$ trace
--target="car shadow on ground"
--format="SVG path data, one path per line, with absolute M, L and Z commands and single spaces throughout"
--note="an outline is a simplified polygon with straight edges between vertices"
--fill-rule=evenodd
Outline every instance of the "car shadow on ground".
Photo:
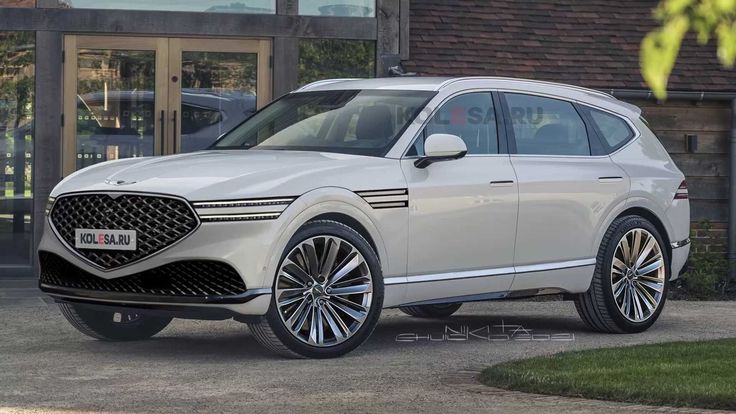
M 512 341 L 541 341 L 555 339 L 562 341 L 588 331 L 582 323 L 575 318 L 561 316 L 535 315 L 524 316 L 499 314 L 489 315 L 460 315 L 437 319 L 426 319 L 403 316 L 382 318 L 372 335 L 361 348 L 348 355 L 369 355 L 375 352 L 402 352 L 402 344 L 413 342 L 431 344 L 463 340 L 497 342 Z M 80 352 L 90 352 L 98 357 L 108 353 L 137 359 L 146 358 L 153 360 L 199 360 L 206 358 L 208 362 L 281 359 L 260 346 L 245 325 L 232 322 L 224 329 L 213 325 L 223 322 L 198 322 L 197 329 L 189 331 L 186 326 L 176 326 L 173 330 L 168 329 L 150 340 L 133 342 L 108 342 L 80 339 L 76 346 L 84 348 Z

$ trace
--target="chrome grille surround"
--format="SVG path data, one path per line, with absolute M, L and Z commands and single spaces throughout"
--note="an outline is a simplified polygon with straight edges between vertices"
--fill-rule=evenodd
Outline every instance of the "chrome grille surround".
M 197 229 L 200 224 L 199 218 L 187 200 L 179 197 L 158 194 L 126 192 L 84 192 L 64 194 L 55 199 L 49 215 L 49 222 L 56 235 L 68 249 L 92 265 L 102 270 L 110 270 L 133 264 L 156 254 L 178 243 Z M 138 248 L 134 251 L 75 249 L 75 229 L 93 229 L 136 230 Z

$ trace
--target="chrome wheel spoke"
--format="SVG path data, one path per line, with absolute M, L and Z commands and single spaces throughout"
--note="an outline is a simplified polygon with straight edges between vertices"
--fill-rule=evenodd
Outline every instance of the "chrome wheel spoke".
M 644 267 L 640 268 L 636 270 L 637 276 L 646 275 L 658 269 L 664 265 L 663 261 L 662 260 L 658 260 Z
M 661 247 L 656 237 L 648 231 L 642 228 L 637 228 L 627 232 L 620 240 L 615 251 L 610 270 L 611 284 L 611 291 L 621 314 L 626 318 L 634 322 L 644 322 L 653 315 L 662 302 L 665 283 L 665 267 Z
M 302 242 L 293 248 L 286 256 L 279 271 L 276 284 L 275 295 L 280 316 L 285 325 L 296 338 L 309 345 L 323 347 L 332 346 L 351 338 L 362 326 L 371 308 L 373 289 L 371 273 L 363 256 L 350 242 L 335 236 L 316 236 Z
M 357 285 L 345 287 L 335 288 L 331 289 L 331 295 L 343 296 L 344 295 L 351 295 L 370 292 L 372 288 L 370 284 L 360 284 L 362 285 Z
M 642 286 L 644 286 L 657 292 L 662 292 L 663 288 L 663 284 L 660 282 L 654 282 L 642 280 L 639 280 L 638 283 Z

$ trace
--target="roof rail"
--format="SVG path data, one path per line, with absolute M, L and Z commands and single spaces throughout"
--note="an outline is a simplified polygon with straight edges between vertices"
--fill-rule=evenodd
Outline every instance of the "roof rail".
M 315 87 L 343 81 L 350 81 L 361 80 L 361 78 L 339 78 L 335 79 L 329 79 L 314 81 L 295 90 L 298 91 L 303 91 L 311 89 Z
M 442 83 L 438 88 L 439 89 L 459 81 L 474 80 L 492 80 L 515 81 L 519 81 L 553 86 L 575 90 L 612 99 L 617 100 L 614 96 L 608 93 L 593 89 L 572 85 L 553 82 L 530 79 L 503 77 L 463 77 L 459 78 L 450 79 Z

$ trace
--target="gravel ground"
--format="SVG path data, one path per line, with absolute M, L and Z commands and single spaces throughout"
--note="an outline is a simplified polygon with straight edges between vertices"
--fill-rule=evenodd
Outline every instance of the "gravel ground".
M 568 350 L 666 341 L 710 339 L 736 336 L 736 302 L 669 302 L 659 321 L 647 332 L 636 335 L 603 335 L 586 331 L 570 302 L 493 302 L 466 305 L 453 317 L 440 322 L 412 318 L 392 309 L 385 312 L 371 339 L 358 350 L 342 358 L 330 360 L 286 360 L 273 357 L 259 347 L 244 325 L 234 322 L 206 322 L 177 320 L 153 340 L 133 343 L 107 343 L 88 339 L 71 328 L 55 307 L 36 298 L 13 299 L 0 293 L 0 311 L 4 319 L 0 327 L 0 413 L 25 412 L 239 412 L 502 412 L 539 410 L 562 413 L 652 411 L 652 407 L 523 394 L 492 389 L 475 383 L 474 376 L 483 366 L 514 359 Z M 443 335 L 447 327 L 455 333 Z

